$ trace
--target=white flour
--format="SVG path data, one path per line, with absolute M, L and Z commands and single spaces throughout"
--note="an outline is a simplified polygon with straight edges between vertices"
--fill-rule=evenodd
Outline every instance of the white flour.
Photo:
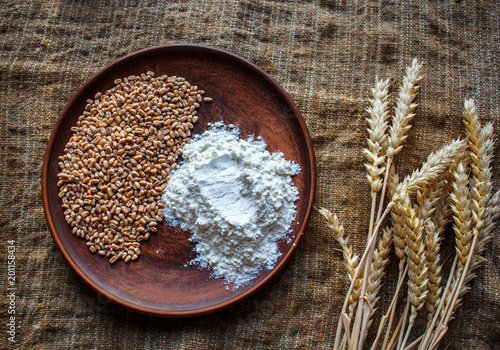
M 165 190 L 163 200 L 166 204 L 165 213 L 167 220 L 192 233 L 198 255 L 194 262 L 212 268 L 216 276 L 225 277 L 229 282 L 240 284 L 250 280 L 263 268 L 271 268 L 279 256 L 276 241 L 287 234 L 296 214 L 294 201 L 298 200 L 298 191 L 290 177 L 299 173 L 300 169 L 297 164 L 287 161 L 282 153 L 271 154 L 267 151 L 265 142 L 261 140 L 239 140 L 239 131 L 224 126 L 221 122 L 214 124 L 210 130 L 201 135 L 197 135 L 183 150 L 184 162 L 173 172 Z

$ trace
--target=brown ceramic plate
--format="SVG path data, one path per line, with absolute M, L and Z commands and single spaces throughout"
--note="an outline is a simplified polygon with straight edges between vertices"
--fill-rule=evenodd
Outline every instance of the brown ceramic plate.
M 314 200 L 316 175 L 313 147 L 304 121 L 288 94 L 267 74 L 255 65 L 236 55 L 219 49 L 195 45 L 171 45 L 149 48 L 133 53 L 117 60 L 92 77 L 75 95 L 63 110 L 52 133 L 45 155 L 43 173 L 43 200 L 46 217 L 55 242 L 65 258 L 78 275 L 95 290 L 116 303 L 137 311 L 160 316 L 189 316 L 210 313 L 232 305 L 256 291 L 278 272 L 290 258 L 307 226 Z M 71 127 L 75 125 L 84 108 L 87 99 L 112 87 L 115 79 L 152 71 L 158 76 L 165 74 L 181 76 L 206 91 L 206 95 L 214 98 L 211 104 L 203 104 L 199 110 L 199 120 L 192 133 L 201 133 L 207 129 L 207 123 L 221 121 L 238 126 L 243 138 L 253 135 L 263 137 L 270 152 L 282 151 L 287 159 L 299 164 L 302 172 L 292 179 L 299 190 L 300 198 L 297 203 L 297 216 L 287 237 L 277 243 L 282 254 L 271 270 L 262 270 L 251 283 L 234 289 L 222 279 L 211 277 L 210 270 L 187 264 L 194 257 L 193 244 L 188 241 L 190 234 L 162 223 L 148 241 L 141 244 L 142 254 L 138 260 L 127 264 L 121 261 L 111 266 L 107 259 L 90 253 L 84 240 L 73 235 L 64 218 L 57 187 L 58 159 L 71 135 Z

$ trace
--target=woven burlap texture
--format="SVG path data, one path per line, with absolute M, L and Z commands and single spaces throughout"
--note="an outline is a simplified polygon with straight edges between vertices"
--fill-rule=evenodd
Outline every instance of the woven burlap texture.
M 312 138 L 317 158 L 318 184 L 316 206 L 328 208 L 338 214 L 357 249 L 361 249 L 368 223 L 369 198 L 362 153 L 366 140 L 365 119 L 371 88 L 377 78 L 392 78 L 396 84 L 407 66 L 415 56 L 423 63 L 425 76 L 417 100 L 419 105 L 407 143 L 397 162 L 399 173 L 406 174 L 418 167 L 430 152 L 464 133 L 460 118 L 464 98 L 475 98 L 481 119 L 494 122 L 499 137 L 500 3 L 496 1 L 371 1 L 367 0 L 283 1 L 246 0 L 236 1 L 107 1 L 29 1 L 3 1 L 0 10 L 0 219 L 1 235 L 0 264 L 2 291 L 0 302 L 1 325 L 0 348 L 49 349 L 329 349 L 333 343 L 338 314 L 348 287 L 340 253 L 331 233 L 317 212 L 313 213 L 309 227 L 298 249 L 284 271 L 254 295 L 229 309 L 208 316 L 180 319 L 162 319 L 134 313 L 104 301 L 76 276 L 57 249 L 44 216 L 41 195 L 41 176 L 44 153 L 53 127 L 64 106 L 85 81 L 102 68 L 121 56 L 146 47 L 176 43 L 197 43 L 225 49 L 247 58 L 265 70 L 282 85 L 295 102 L 305 119 Z M 480 270 L 443 340 L 441 349 L 497 349 L 500 342 L 500 296 L 499 231 L 496 227 L 487 255 L 488 261 Z M 6 330 L 9 303 L 7 287 L 7 242 L 10 238 L 16 241 L 16 275 L 18 286 L 16 304 L 17 330 L 15 343 L 8 342 Z M 497 189 L 500 184 L 500 150 L 496 149 L 493 162 L 493 180 Z M 389 268 L 387 287 L 394 277 Z

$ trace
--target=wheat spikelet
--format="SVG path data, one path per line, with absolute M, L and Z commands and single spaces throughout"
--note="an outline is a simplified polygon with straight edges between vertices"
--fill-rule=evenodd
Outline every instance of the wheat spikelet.
M 406 133 L 411 127 L 409 123 L 414 117 L 413 111 L 416 107 L 413 101 L 419 88 L 418 84 L 419 84 L 422 78 L 421 69 L 421 65 L 415 58 L 410 66 L 407 67 L 405 76 L 396 101 L 395 114 L 391 125 L 389 129 L 389 137 L 388 142 L 387 157 L 392 158 L 401 151 L 402 145 L 407 136 Z
M 386 143 L 386 132 L 388 125 L 387 119 L 388 117 L 388 107 L 389 101 L 388 97 L 389 79 L 383 81 L 380 79 L 372 90 L 373 99 L 371 101 L 371 107 L 366 110 L 370 116 L 367 120 L 369 126 L 367 130 L 369 134 L 368 143 L 368 148 L 364 149 L 364 154 L 368 161 L 365 165 L 368 172 L 367 178 L 373 192 L 378 192 L 382 187 L 382 179 L 380 178 L 383 173 L 385 168 L 382 166 L 385 161 L 385 156 L 384 147 Z

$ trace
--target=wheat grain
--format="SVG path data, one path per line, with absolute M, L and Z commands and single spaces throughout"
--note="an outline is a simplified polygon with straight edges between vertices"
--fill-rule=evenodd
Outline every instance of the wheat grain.
M 194 123 L 196 111 L 186 107 L 186 99 L 180 96 L 180 92 L 197 93 L 183 78 L 165 76 L 154 78 L 152 71 L 148 73 L 115 80 L 115 86 L 103 93 L 99 92 L 89 100 L 77 122 L 71 129 L 73 134 L 65 146 L 64 153 L 59 159 L 60 170 L 58 185 L 66 220 L 75 235 L 86 239 L 90 251 L 106 257 L 113 263 L 120 259 L 130 262 L 127 243 L 147 240 L 151 232 L 157 232 L 157 223 L 163 219 L 159 202 L 171 170 L 176 168 L 175 161 L 182 152 Z

